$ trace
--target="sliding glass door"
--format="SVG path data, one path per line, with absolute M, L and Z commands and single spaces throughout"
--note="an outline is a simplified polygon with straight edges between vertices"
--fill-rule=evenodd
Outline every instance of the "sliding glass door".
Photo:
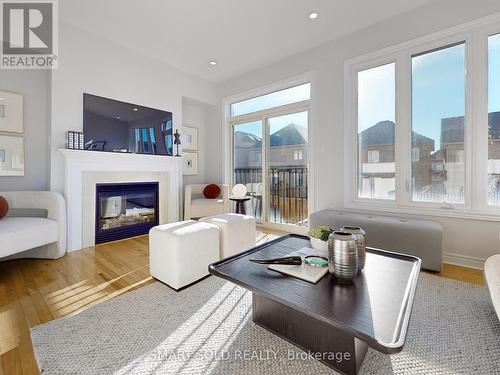
M 253 216 L 257 219 L 261 220 L 263 216 L 262 208 L 263 190 L 263 176 L 262 172 L 263 158 L 263 148 L 262 144 L 263 134 L 262 120 L 233 125 L 233 142 L 233 184 L 244 184 L 247 188 L 247 194 L 251 199 L 245 203 L 246 213 Z
M 308 110 L 303 110 L 270 117 L 262 116 L 259 120 L 248 122 L 232 124 L 233 178 L 233 185 L 238 183 L 246 185 L 250 199 L 246 204 L 246 212 L 259 220 L 273 223 L 301 225 L 306 225 L 308 214 L 308 178 L 307 174 L 308 158 Z
M 304 111 L 273 117 L 267 119 L 268 129 L 268 162 L 265 170 L 267 170 L 269 195 L 268 204 L 268 221 L 278 223 L 304 225 L 308 216 L 307 161 L 308 149 L 308 112 Z

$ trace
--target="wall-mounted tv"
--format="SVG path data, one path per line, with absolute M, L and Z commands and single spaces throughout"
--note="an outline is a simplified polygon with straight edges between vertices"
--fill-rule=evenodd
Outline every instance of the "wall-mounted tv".
M 173 155 L 173 128 L 172 113 L 160 110 L 115 100 L 84 93 L 83 98 L 84 113 L 83 118 L 83 130 L 85 138 L 85 149 L 95 151 L 167 155 Z

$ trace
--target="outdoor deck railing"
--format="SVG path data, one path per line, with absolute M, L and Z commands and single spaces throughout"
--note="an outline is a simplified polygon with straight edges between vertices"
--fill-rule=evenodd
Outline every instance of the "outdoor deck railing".
M 288 166 L 286 167 L 269 167 L 267 176 L 269 183 L 269 207 L 267 220 L 272 222 L 301 225 L 305 225 L 308 215 L 308 195 L 307 172 L 305 166 Z M 234 170 L 235 183 L 240 183 L 246 185 L 248 190 L 248 195 L 252 197 L 247 206 L 247 214 L 251 214 L 259 219 L 264 219 L 262 216 L 262 197 L 263 193 L 262 180 L 262 170 L 259 168 L 238 168 Z

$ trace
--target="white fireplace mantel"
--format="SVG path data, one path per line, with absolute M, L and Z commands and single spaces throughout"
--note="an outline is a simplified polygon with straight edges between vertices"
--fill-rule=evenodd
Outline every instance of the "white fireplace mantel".
M 88 223 L 91 219 L 95 224 L 95 199 L 93 208 L 85 194 L 92 193 L 84 190 L 84 185 L 87 186 L 89 181 L 85 181 L 85 176 L 99 176 L 99 182 L 109 182 L 113 183 L 128 182 L 146 182 L 143 176 L 147 174 L 151 176 L 152 180 L 157 180 L 167 186 L 160 186 L 160 199 L 167 212 L 160 211 L 160 223 L 174 222 L 179 220 L 182 183 L 182 159 L 177 157 L 136 154 L 60 149 L 59 150 L 65 157 L 65 195 L 67 207 L 68 237 L 68 251 L 78 250 L 85 246 L 89 246 L 88 234 L 84 233 L 84 227 L 89 227 Z M 165 179 L 161 176 L 169 176 Z

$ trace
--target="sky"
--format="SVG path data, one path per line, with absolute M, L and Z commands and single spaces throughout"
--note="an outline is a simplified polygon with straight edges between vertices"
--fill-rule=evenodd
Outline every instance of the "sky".
M 465 44 L 455 46 L 412 57 L 412 130 L 435 140 L 436 150 L 440 144 L 441 119 L 449 117 L 463 116 L 465 109 Z M 389 64 L 359 72 L 358 79 L 358 131 L 360 132 L 384 120 L 395 121 L 396 94 L 395 89 L 395 63 Z M 310 98 L 310 83 L 240 102 L 232 105 L 233 115 L 245 114 Z M 500 111 L 500 34 L 489 37 L 489 62 L 488 66 L 489 86 L 488 93 L 489 99 L 488 112 Z M 300 115 L 282 116 L 271 121 L 271 134 L 292 122 L 307 127 L 307 112 Z M 238 125 L 236 131 L 244 131 L 262 137 L 261 122 Z
M 412 59 L 412 130 L 435 140 L 436 150 L 440 144 L 441 118 L 463 116 L 465 109 L 465 44 L 459 45 L 417 56 Z M 394 76 L 395 64 L 393 63 L 360 72 L 358 78 L 358 131 L 363 131 L 380 121 L 387 120 L 394 121 L 395 115 L 395 80 Z M 500 111 L 500 35 L 496 35 L 489 38 L 489 112 Z
M 500 33 L 489 38 L 489 70 L 488 74 L 489 78 L 489 103 L 488 108 L 489 112 L 493 112 L 500 111 Z
M 235 103 L 231 105 L 231 112 L 232 116 L 236 116 L 244 114 L 250 113 L 283 105 L 310 99 L 310 82 L 302 85 L 296 86 L 283 90 L 274 92 L 254 98 Z

